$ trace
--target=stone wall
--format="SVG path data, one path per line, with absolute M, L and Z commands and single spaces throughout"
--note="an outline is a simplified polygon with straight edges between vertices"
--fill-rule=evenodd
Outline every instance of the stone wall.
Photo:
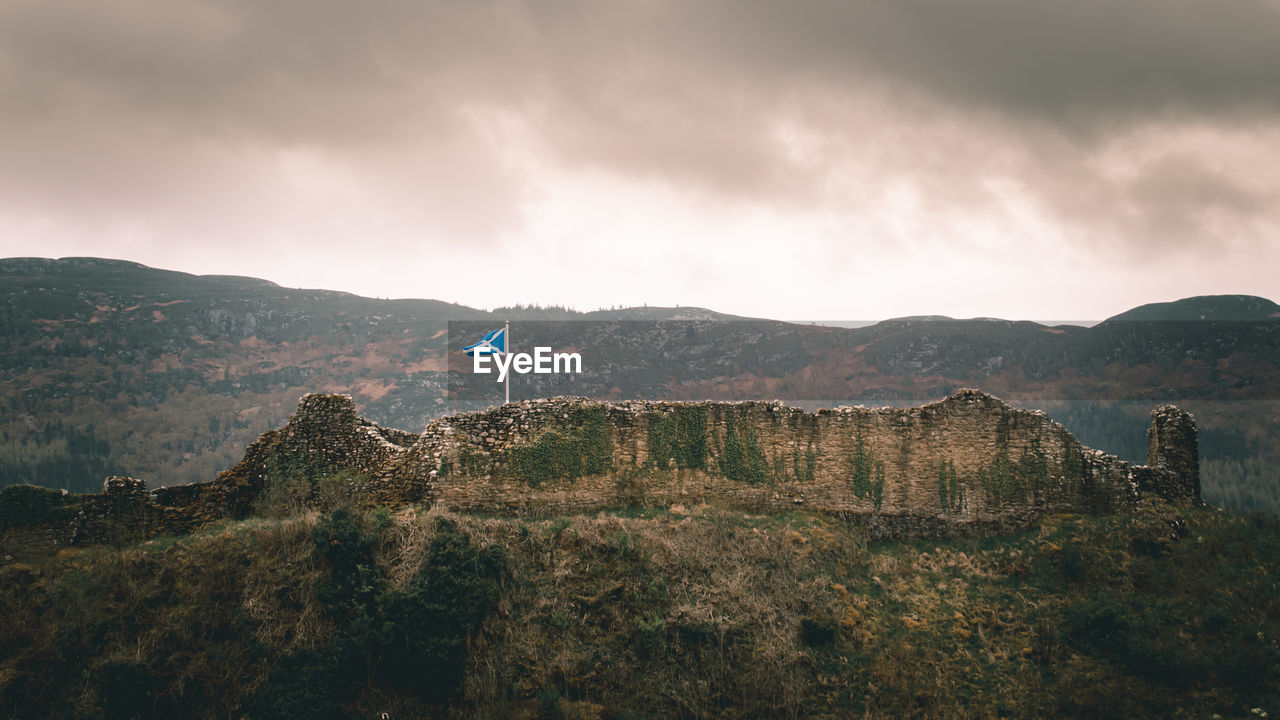
M 882 534 L 947 534 L 955 531 L 1024 528 L 1046 512 L 1116 512 L 1137 504 L 1140 488 L 1175 502 L 1198 501 L 1198 468 L 1186 459 L 1195 456 L 1193 420 L 1170 405 L 1156 411 L 1158 426 L 1179 428 L 1181 434 L 1160 431 L 1167 442 L 1160 467 L 1135 468 L 1113 457 L 1081 446 L 1063 427 L 1040 412 L 1015 409 L 980 391 L 965 390 L 934 404 L 908 409 L 841 408 L 813 413 L 769 403 L 597 403 L 581 399 L 561 398 L 514 403 L 491 411 L 435 420 L 390 474 L 401 488 L 415 488 L 421 495 L 399 499 L 431 500 L 464 511 L 589 511 L 617 505 L 723 504 L 759 512 L 798 507 L 864 519 Z M 571 456 L 549 461 L 563 468 L 562 476 L 533 483 L 518 461 L 521 453 Z M 580 458 L 581 474 L 575 474 L 572 455 L 589 456 L 605 450 L 604 472 L 584 468 L 592 458 Z M 592 440 L 592 423 L 603 427 L 604 441 Z M 691 456 L 684 452 L 689 444 L 700 446 Z
M 1182 502 L 1199 502 L 1201 489 L 1198 448 L 1198 433 L 1196 423 L 1191 415 L 1172 405 L 1161 405 L 1152 411 L 1152 423 L 1148 432 L 1148 472 L 1142 474 L 1139 485 L 1171 500 Z
M 273 477 L 314 479 L 344 473 L 367 502 L 438 503 L 464 512 L 588 512 L 612 507 L 711 504 L 758 512 L 800 508 L 859 519 L 878 536 L 929 536 L 1012 530 L 1028 526 L 1048 512 L 1123 512 L 1148 497 L 1175 503 L 1200 503 L 1196 427 L 1190 415 L 1170 405 L 1153 410 L 1149 466 L 1133 466 L 1083 445 L 1042 412 L 1016 409 L 981 391 L 965 390 L 934 404 L 908 409 L 839 408 L 811 413 L 773 403 L 595 402 L 580 398 L 555 398 L 512 403 L 492 410 L 436 419 L 419 435 L 383 428 L 359 417 L 351 398 L 343 395 L 306 395 L 286 426 L 266 433 L 247 448 L 244 459 L 212 482 L 147 491 L 141 481 L 112 477 L 101 494 L 40 499 L 55 509 L 39 522 L 11 524 L 0 532 L 0 552 L 35 544 L 102 542 L 186 531 L 220 518 L 247 516 Z
M 414 434 L 380 427 L 357 416 L 354 404 L 349 395 L 304 395 L 296 412 L 283 428 L 266 432 L 248 447 L 243 460 L 211 482 L 147 490 L 145 481 L 129 478 L 107 478 L 102 494 L 64 494 L 47 490 L 36 495 L 41 512 L 35 514 L 34 522 L 0 528 L 0 558 L 70 545 L 136 541 L 162 534 L 183 533 L 220 519 L 247 517 L 271 478 L 315 478 L 346 472 L 355 477 L 374 475 L 419 438 Z M 1 491 L 16 497 L 32 493 L 11 492 Z

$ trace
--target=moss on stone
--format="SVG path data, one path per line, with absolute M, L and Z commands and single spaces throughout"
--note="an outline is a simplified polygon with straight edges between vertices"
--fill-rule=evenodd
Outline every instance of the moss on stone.
M 73 514 L 65 504 L 64 497 L 60 491 L 32 485 L 12 485 L 0 489 L 0 530 L 23 525 L 33 525 L 62 520 Z

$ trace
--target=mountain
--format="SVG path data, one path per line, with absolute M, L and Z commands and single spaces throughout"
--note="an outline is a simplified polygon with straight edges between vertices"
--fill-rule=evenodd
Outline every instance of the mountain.
M 1109 318 L 1106 322 L 1152 322 L 1156 321 L 1175 322 L 1200 321 L 1215 322 L 1251 322 L 1280 321 L 1280 305 L 1264 298 L 1246 295 L 1212 295 L 1191 297 L 1171 302 L 1146 304 Z
M 12 258 L 0 263 L 0 484 L 31 482 L 77 490 L 96 490 L 107 473 L 144 477 L 153 486 L 205 481 L 235 463 L 244 447 L 265 430 L 281 426 L 305 391 L 352 394 L 363 415 L 385 426 L 418 431 L 433 417 L 497 401 L 493 386 L 468 386 L 475 376 L 450 370 L 452 341 L 510 319 L 515 342 L 579 348 L 587 359 L 581 377 L 526 377 L 513 388 L 513 397 L 564 394 L 614 399 L 780 399 L 811 407 L 861 403 L 906 405 L 939 399 L 962 387 L 979 387 L 1020 406 L 1046 409 L 1087 444 L 1139 462 L 1145 460 L 1147 411 L 1154 402 L 1175 401 L 1195 413 L 1202 429 L 1204 495 L 1211 503 L 1280 512 L 1280 420 L 1272 410 L 1280 391 L 1280 324 L 1270 318 L 1275 302 L 1251 297 L 1200 298 L 1134 309 L 1091 328 L 991 319 L 955 320 L 939 316 L 901 318 L 855 329 L 740 318 L 699 308 L 626 308 L 583 313 L 563 308 L 517 307 L 490 312 L 434 300 L 383 300 L 324 290 L 291 289 L 248 277 L 188 275 L 116 260 Z

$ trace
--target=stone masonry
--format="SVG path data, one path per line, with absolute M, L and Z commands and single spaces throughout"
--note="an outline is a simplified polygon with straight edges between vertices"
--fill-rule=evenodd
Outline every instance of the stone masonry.
M 979 390 L 963 390 L 939 402 L 910 409 L 837 408 L 813 413 L 768 402 L 602 402 L 563 397 L 511 403 L 491 410 L 436 419 L 419 435 L 380 427 L 359 417 L 349 395 L 306 395 L 285 427 L 265 433 L 247 449 L 243 460 L 211 482 L 147 491 L 140 481 L 112 477 L 100 495 L 68 495 L 47 500 L 57 511 L 34 524 L 0 528 L 0 549 L 50 542 L 87 543 L 187 531 L 218 518 L 245 517 L 273 478 L 317 479 L 342 474 L 363 502 L 440 504 L 462 512 L 579 513 L 619 507 L 711 504 L 759 513 L 799 508 L 863 521 L 876 537 L 929 536 L 1008 531 L 1028 527 L 1044 514 L 1070 512 L 1111 513 L 1129 511 L 1146 498 L 1180 505 L 1201 503 L 1196 426 L 1192 416 L 1168 404 L 1152 411 L 1148 466 L 1134 466 L 1083 445 L 1042 412 L 1016 409 Z

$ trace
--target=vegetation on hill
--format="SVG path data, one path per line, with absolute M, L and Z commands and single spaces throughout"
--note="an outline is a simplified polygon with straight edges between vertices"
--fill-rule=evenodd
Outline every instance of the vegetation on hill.
M 1202 432 L 1204 495 L 1215 505 L 1280 513 L 1280 431 L 1273 408 L 1280 391 L 1280 325 L 1270 300 L 1241 296 L 1199 298 L 1138 308 L 1091 329 L 985 319 L 903 318 L 853 330 L 738 319 L 697 308 L 629 308 L 582 313 L 564 308 L 523 306 L 491 313 L 437 301 L 371 299 L 331 291 L 290 289 L 252 278 L 189 275 L 96 258 L 49 259 L 0 259 L 0 485 L 25 482 L 82 492 L 99 490 L 105 474 L 120 473 L 146 479 L 153 487 L 209 480 L 233 465 L 258 434 L 283 424 L 303 392 L 349 392 L 366 418 L 413 432 L 452 409 L 445 351 L 448 321 L 559 321 L 541 329 L 554 346 L 588 348 L 584 374 L 570 385 L 526 385 L 529 394 L 577 394 L 610 399 L 774 399 L 830 403 L 913 404 L 939 399 L 961 387 L 979 387 L 1023 407 L 1046 408 L 1087 444 L 1135 461 L 1145 462 L 1146 413 L 1157 402 L 1174 402 L 1195 413 Z M 604 322 L 585 336 L 586 319 Z
M 1146 304 L 1109 318 L 1106 322 L 1159 321 L 1219 321 L 1254 322 L 1280 319 L 1280 305 L 1260 297 L 1244 295 L 1216 295 L 1191 297 L 1171 302 Z
M 73 549 L 0 568 L 0 703 L 13 718 L 154 717 L 344 718 L 349 717 L 665 718 L 1022 717 L 1242 718 L 1280 711 L 1280 526 L 1273 520 L 1203 509 L 1149 507 L 1133 516 L 1052 516 L 1037 529 L 1002 538 L 868 543 L 863 528 L 831 517 L 800 513 L 766 517 L 702 507 L 558 517 L 479 517 L 406 506 L 398 511 L 342 505 L 332 510 L 224 523 L 193 534 L 122 546 Z

